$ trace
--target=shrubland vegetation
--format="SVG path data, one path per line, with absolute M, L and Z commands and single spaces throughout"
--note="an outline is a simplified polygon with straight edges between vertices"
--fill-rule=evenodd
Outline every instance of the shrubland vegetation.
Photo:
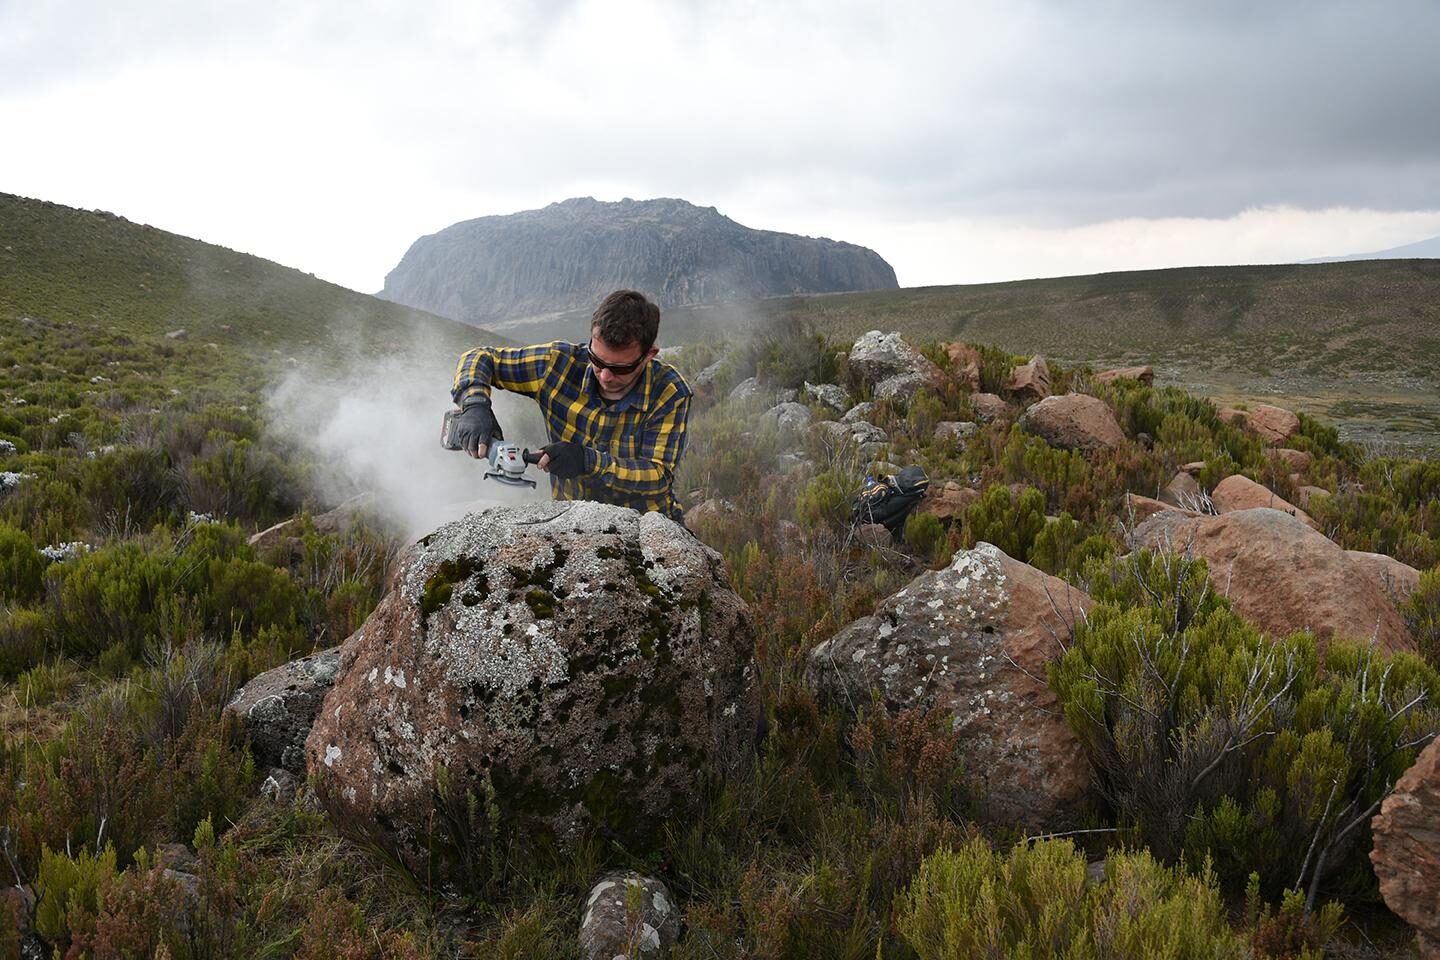
M 7 871 L 37 891 L 36 928 L 63 956 L 535 957 L 572 955 L 585 893 L 603 867 L 632 866 L 661 875 L 681 900 L 687 925 L 674 956 L 886 958 L 1004 956 L 1373 956 L 1395 948 L 1400 933 L 1382 910 L 1368 866 L 1368 813 L 1440 723 L 1439 464 L 1369 456 L 1308 416 L 1291 445 L 1314 455 L 1301 481 L 1330 491 L 1310 511 L 1340 545 L 1387 553 L 1426 572 L 1402 610 L 1421 654 L 1386 657 L 1340 642 L 1319 656 L 1312 636 L 1261 637 L 1205 585 L 1203 564 L 1124 550 L 1124 493 L 1156 494 L 1183 463 L 1204 460 L 1203 487 L 1238 471 L 1289 497 L 1297 483 L 1208 403 L 1174 388 L 1095 383 L 1084 366 L 1055 370 L 1057 387 L 1088 390 L 1111 404 L 1132 444 L 1087 457 L 1054 449 L 1006 422 L 985 423 L 966 444 L 936 439 L 936 422 L 973 419 L 969 395 L 957 386 L 878 406 L 870 420 L 890 434 L 887 457 L 983 492 L 958 518 L 912 517 L 899 543 L 862 543 L 849 524 L 850 501 L 872 464 L 849 447 L 758 425 L 762 407 L 722 401 L 696 407 L 677 491 L 730 502 L 693 526 L 725 559 L 734 587 L 754 608 L 769 730 L 749 774 L 709 786 L 702 813 L 664 826 L 655 850 L 628 850 L 594 836 L 567 855 L 510 860 L 486 889 L 433 889 L 302 802 L 280 806 L 255 795 L 261 772 L 220 708 L 255 673 L 344 639 L 378 603 L 393 543 L 378 525 L 325 535 L 306 523 L 285 547 L 258 553 L 247 536 L 285 517 L 322 511 L 305 457 L 271 432 L 258 411 L 266 351 L 164 338 L 168 324 L 12 307 L 0 326 L 0 839 Z M 818 704 L 800 679 L 807 651 L 918 575 L 983 540 L 1086 589 L 1099 603 L 1050 677 L 1099 774 L 1105 817 L 1072 842 L 985 832 L 970 819 L 974 801 L 948 716 L 869 708 L 854 720 Z M 714 395 L 752 374 L 779 388 L 831 381 L 869 398 L 844 358 L 849 342 L 796 323 L 778 325 L 739 351 L 689 347 L 676 361 L 691 373 L 723 359 Z M 994 390 L 1017 357 L 986 346 L 981 385 Z M 171 872 L 177 842 L 193 850 L 191 891 Z M 0 954 L 18 950 L 9 900 L 0 919 Z M 1086 862 L 1105 858 L 1103 879 L 1086 883 Z

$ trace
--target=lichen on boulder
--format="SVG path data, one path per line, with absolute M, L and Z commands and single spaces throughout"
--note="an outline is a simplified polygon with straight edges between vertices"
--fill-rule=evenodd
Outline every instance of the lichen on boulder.
M 443 526 L 410 548 L 401 561 L 397 585 L 344 648 L 339 680 L 327 698 L 305 748 L 318 795 L 339 824 L 370 836 L 421 876 L 442 876 L 460 866 L 473 871 L 469 850 L 494 841 L 566 848 L 592 829 L 640 850 L 664 820 L 695 809 L 707 775 L 734 772 L 749 760 L 759 716 L 758 676 L 753 659 L 754 632 L 745 603 L 729 589 L 720 556 L 665 517 L 588 501 L 493 508 Z

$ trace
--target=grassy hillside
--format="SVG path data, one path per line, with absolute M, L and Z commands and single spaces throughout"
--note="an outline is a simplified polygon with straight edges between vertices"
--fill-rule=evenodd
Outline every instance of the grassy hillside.
M 430 345 L 452 353 L 475 343 L 475 328 L 349 290 L 273 262 L 128 221 L 111 213 L 81 210 L 0 193 L 0 319 L 7 327 L 27 317 L 52 325 L 153 340 L 179 328 L 187 331 L 190 342 L 214 343 L 228 353 L 256 356 L 330 348 L 365 355 Z

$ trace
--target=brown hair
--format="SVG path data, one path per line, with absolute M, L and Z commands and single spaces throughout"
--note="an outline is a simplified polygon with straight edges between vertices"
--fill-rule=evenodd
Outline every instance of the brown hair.
M 659 307 L 645 298 L 641 293 L 631 290 L 618 290 L 608 295 L 595 310 L 592 319 L 592 334 L 597 333 L 606 345 L 617 348 L 624 347 L 633 342 L 639 343 L 647 352 L 657 339 L 660 316 Z

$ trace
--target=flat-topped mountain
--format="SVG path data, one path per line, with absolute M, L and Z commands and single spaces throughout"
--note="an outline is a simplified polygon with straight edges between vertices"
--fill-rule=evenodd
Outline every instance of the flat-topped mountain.
M 475 324 L 589 307 L 617 288 L 637 288 L 667 307 L 790 295 L 898 288 L 894 269 L 872 250 L 850 243 L 747 228 L 709 207 L 700 207 L 679 199 L 608 202 L 576 197 L 541 209 L 464 221 L 416 241 L 386 278 L 382 298 Z

